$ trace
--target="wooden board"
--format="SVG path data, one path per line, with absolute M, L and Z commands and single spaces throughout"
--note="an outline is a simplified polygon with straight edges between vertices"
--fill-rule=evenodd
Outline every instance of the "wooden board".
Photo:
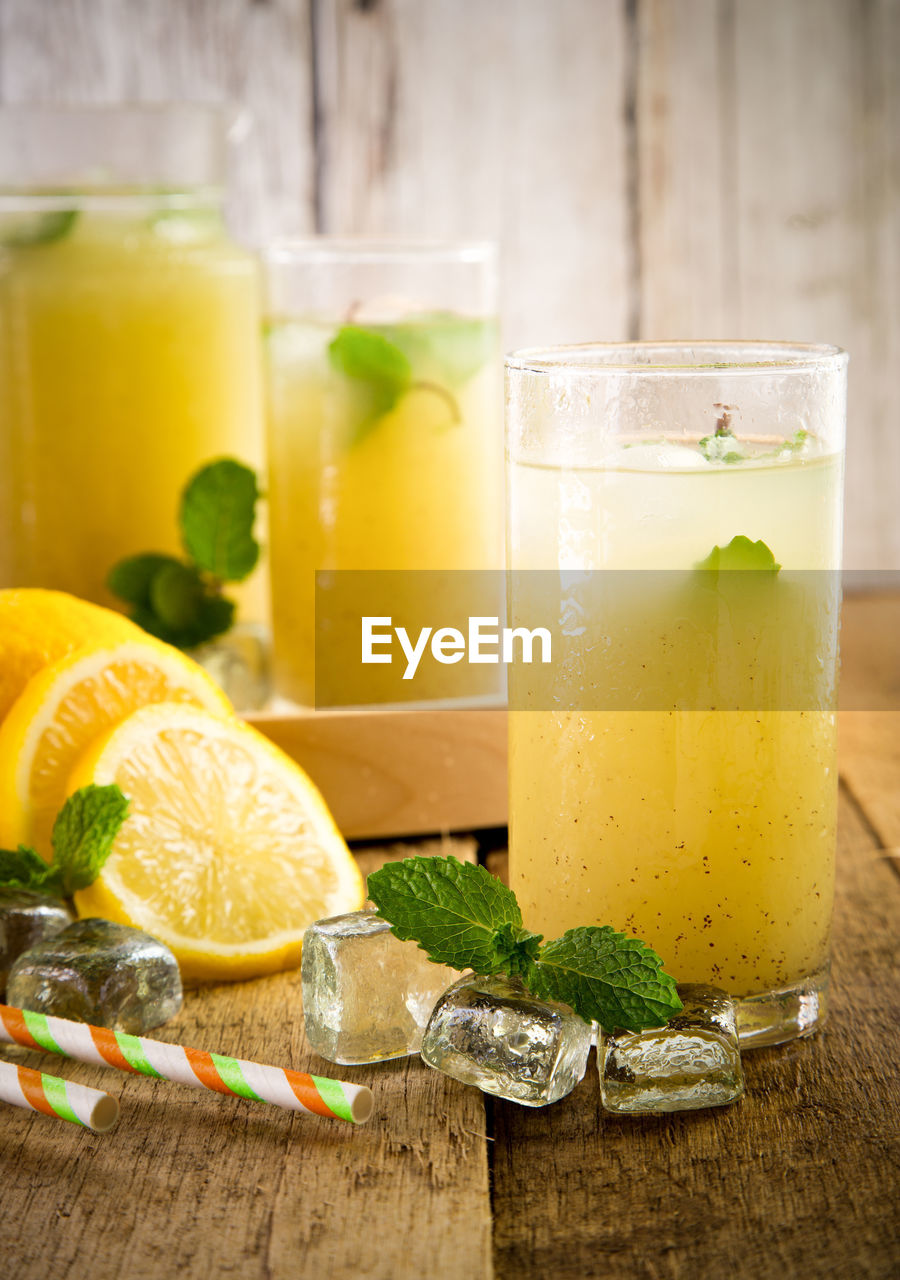
M 248 719 L 299 763 L 317 783 L 347 840 L 504 826 L 506 822 L 506 712 L 502 709 L 369 709 L 324 710 L 280 716 L 255 714 Z

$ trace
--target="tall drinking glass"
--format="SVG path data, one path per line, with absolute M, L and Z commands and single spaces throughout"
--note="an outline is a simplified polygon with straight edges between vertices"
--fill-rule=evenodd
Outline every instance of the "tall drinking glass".
M 528 926 L 549 936 L 591 922 L 613 925 L 651 943 L 678 981 L 713 983 L 737 997 L 744 1043 L 774 1043 L 813 1031 L 825 1014 L 836 822 L 836 670 L 847 356 L 836 348 L 754 343 L 670 343 L 589 346 L 520 352 L 507 361 L 509 554 L 512 616 L 552 614 L 559 640 L 551 675 L 524 668 L 510 670 L 510 872 Z
M 227 121 L 216 108 L 201 106 L 143 106 L 139 107 L 11 108 L 0 110 L 0 585 L 59 588 L 107 604 L 105 575 L 116 559 L 146 551 L 178 552 L 177 512 L 180 490 L 199 465 L 227 453 L 257 467 L 262 463 L 262 402 L 258 268 L 252 256 L 231 242 L 221 220 Z
M 361 666 L 357 598 L 368 571 L 377 571 L 391 601 L 390 615 L 416 635 L 422 625 L 435 625 L 435 588 L 440 582 L 446 622 L 467 609 L 474 589 L 471 575 L 446 571 L 498 570 L 502 563 L 502 412 L 500 399 L 496 264 L 493 245 L 322 239 L 276 243 L 266 255 L 269 316 L 267 323 L 270 560 L 275 688 L 280 694 L 300 704 L 385 702 L 400 696 L 433 699 L 496 685 L 496 668 L 473 668 L 470 689 L 455 668 L 439 667 L 403 688 L 383 665 Z M 316 629 L 328 659 L 315 673 Z

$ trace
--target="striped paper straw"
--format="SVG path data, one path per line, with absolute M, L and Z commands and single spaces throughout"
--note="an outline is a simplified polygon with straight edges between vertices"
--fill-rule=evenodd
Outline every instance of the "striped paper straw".
M 115 1098 L 104 1092 L 8 1062 L 0 1062 L 0 1100 L 22 1108 L 58 1117 L 100 1133 L 106 1133 L 115 1126 L 119 1115 L 119 1105 Z
M 370 1088 L 166 1043 L 0 1004 L 0 1041 L 41 1049 L 91 1064 L 113 1066 L 126 1071 L 268 1103 L 299 1112 L 341 1119 L 353 1123 L 363 1123 L 371 1117 L 374 1103 Z

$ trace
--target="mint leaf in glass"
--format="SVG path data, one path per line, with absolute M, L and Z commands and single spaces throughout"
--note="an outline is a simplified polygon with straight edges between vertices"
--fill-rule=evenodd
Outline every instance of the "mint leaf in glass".
M 230 458 L 223 458 L 204 466 L 190 480 L 182 496 L 180 514 L 182 541 L 186 551 L 196 566 L 220 581 L 243 581 L 257 565 L 260 548 L 253 535 L 256 502 L 260 495 L 254 470 Z
M 696 565 L 695 569 L 715 572 L 737 570 L 766 571 L 776 574 L 782 566 L 776 562 L 772 552 L 765 542 L 761 540 L 753 541 L 745 535 L 736 535 L 725 547 L 715 546 L 706 558 Z
M 5 213 L 0 216 L 0 245 L 9 248 L 27 248 L 54 242 L 69 234 L 78 218 L 77 210 L 56 210 L 43 212 L 25 213 Z
M 347 325 L 340 328 L 328 347 L 329 359 L 334 369 L 348 377 L 365 383 L 372 397 L 374 412 L 379 416 L 390 411 L 412 382 L 412 369 L 408 358 L 399 348 L 380 333 L 354 325 Z
M 364 395 L 356 410 L 355 442 L 363 439 L 381 418 L 393 410 L 402 396 L 411 390 L 422 390 L 438 396 L 447 404 L 449 422 L 456 425 L 461 419 L 459 406 L 448 389 L 433 379 L 415 377 L 410 357 L 400 344 L 409 347 L 414 356 L 423 349 L 424 327 L 417 324 L 368 328 L 350 324 L 340 328 L 328 347 L 329 361 L 336 371 L 355 382 Z
M 433 858 L 420 856 L 389 864 L 368 877 L 368 895 L 382 916 L 390 922 L 394 934 L 402 940 L 415 940 L 432 961 L 458 969 L 471 968 L 483 975 L 503 970 L 505 956 L 510 944 L 510 932 L 503 933 L 499 945 L 496 937 L 504 925 L 523 932 L 521 912 L 514 894 L 484 869 L 452 858 Z
M 496 322 L 474 318 L 451 315 L 437 317 L 426 329 L 427 338 L 433 358 L 443 378 L 449 386 L 456 388 L 464 384 L 495 356 L 498 335 Z
M 454 389 L 463 385 L 486 364 L 495 358 L 498 342 L 497 321 L 448 313 L 426 313 L 406 323 L 384 326 L 380 331 L 407 356 L 416 377 L 427 378 Z
M 527 985 L 536 995 L 568 1004 L 586 1021 L 597 1021 L 609 1034 L 619 1028 L 635 1031 L 662 1025 L 682 1008 L 674 979 L 662 972 L 662 959 L 641 941 L 617 932 L 609 926 L 589 926 L 569 930 L 560 938 L 545 944 L 526 978 Z

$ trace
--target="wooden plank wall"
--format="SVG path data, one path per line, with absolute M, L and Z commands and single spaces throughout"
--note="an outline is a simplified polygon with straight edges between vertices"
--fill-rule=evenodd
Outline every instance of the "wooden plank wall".
M 183 98 L 227 101 L 248 107 L 256 122 L 237 169 L 236 226 L 249 239 L 295 231 L 488 235 L 503 243 L 506 343 L 649 337 L 777 337 L 840 343 L 852 352 L 846 551 L 852 568 L 900 568 L 900 434 L 894 426 L 900 382 L 900 0 L 0 0 L 0 102 Z

